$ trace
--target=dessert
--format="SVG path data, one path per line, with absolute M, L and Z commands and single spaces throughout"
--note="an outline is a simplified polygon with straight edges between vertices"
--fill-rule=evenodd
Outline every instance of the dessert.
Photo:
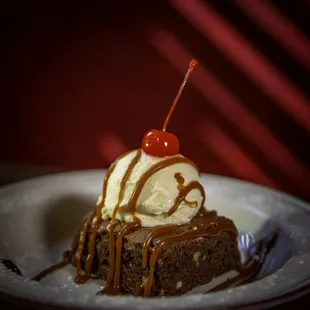
M 241 265 L 237 237 L 237 229 L 231 220 L 204 209 L 205 192 L 201 182 L 199 170 L 193 162 L 179 154 L 179 143 L 176 136 L 166 131 L 167 124 L 186 83 L 197 64 L 197 60 L 192 60 L 184 80 L 167 116 L 162 130 L 151 130 L 144 136 L 141 148 L 122 155 L 109 167 L 104 180 L 102 194 L 99 198 L 96 210 L 85 219 L 73 242 L 72 249 L 68 254 L 68 258 L 77 268 L 76 282 L 84 283 L 93 275 L 106 280 L 106 288 L 100 293 L 117 295 L 123 292 L 146 297 L 151 296 L 171 296 L 183 294 L 197 286 L 207 283 L 217 276 L 231 270 L 240 270 Z
M 236 232 L 231 221 L 222 217 L 217 217 L 215 212 L 211 214 L 206 214 L 209 218 L 209 223 L 204 219 L 198 216 L 193 219 L 189 225 L 183 225 L 179 226 L 169 234 L 163 233 L 169 230 L 169 226 L 162 226 L 161 229 L 155 228 L 142 228 L 129 232 L 123 239 L 122 250 L 115 250 L 122 255 L 121 261 L 114 261 L 114 278 L 111 284 L 101 293 L 116 294 L 123 292 L 138 296 L 174 296 L 183 294 L 200 285 L 210 282 L 213 278 L 233 269 L 240 270 L 239 259 L 239 253 L 236 241 Z M 109 262 L 109 237 L 108 226 L 111 221 L 103 221 L 99 226 L 96 236 L 96 250 L 91 272 L 98 277 L 107 280 L 111 266 Z M 69 256 L 73 264 L 77 265 L 76 253 L 77 253 L 80 231 L 78 231 L 74 239 L 72 250 Z M 126 227 L 125 222 L 120 222 L 115 227 L 114 237 L 116 240 L 122 228 Z M 154 238 L 152 245 L 145 247 L 149 240 L 148 235 L 160 233 L 160 237 Z M 209 231 L 206 229 L 196 234 L 200 224 L 209 225 Z M 87 259 L 87 250 L 81 257 L 82 266 L 85 266 Z M 174 243 L 167 243 L 161 246 L 161 242 L 165 241 L 164 235 Z M 92 233 L 89 228 L 86 235 L 88 241 Z M 178 236 L 188 233 L 179 241 Z M 155 244 L 155 249 L 152 253 L 153 244 Z M 197 230 L 192 230 L 196 226 Z
M 66 252 L 64 261 L 42 272 L 32 279 L 37 281 L 68 263 L 72 263 L 76 268 L 76 282 L 82 284 L 94 276 L 104 279 L 107 285 L 99 294 L 117 295 L 123 293 L 146 297 L 153 296 L 174 296 L 183 294 L 198 286 L 208 283 L 214 278 L 232 270 L 241 271 L 242 269 L 238 244 L 238 232 L 232 220 L 205 209 L 206 196 L 197 165 L 179 153 L 179 142 L 176 136 L 166 131 L 167 125 L 187 81 L 197 64 L 197 60 L 191 60 L 188 70 L 161 130 L 151 130 L 143 138 L 141 148 L 122 155 L 108 169 L 105 176 L 102 193 L 93 212 L 85 217 L 73 240 L 72 248 Z M 255 268 L 246 270 L 247 279 L 259 269 L 255 263 Z M 242 283 L 242 272 L 237 282 Z

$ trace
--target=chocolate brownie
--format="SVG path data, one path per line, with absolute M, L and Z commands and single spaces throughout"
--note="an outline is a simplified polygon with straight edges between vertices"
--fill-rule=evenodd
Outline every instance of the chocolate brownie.
M 222 274 L 231 270 L 235 270 L 239 271 L 241 267 L 237 236 L 237 229 L 232 221 L 213 212 L 213 216 L 210 216 L 210 233 L 209 235 L 177 242 L 163 246 L 160 250 L 155 266 L 154 279 L 149 296 L 172 296 L 181 295 L 189 291 L 198 286 L 208 283 L 214 278 Z M 142 228 L 131 232 L 124 237 L 122 252 L 121 282 L 123 291 L 136 296 L 141 295 L 141 291 L 147 280 L 150 270 L 149 266 L 143 269 L 142 262 L 142 250 L 144 241 L 154 228 Z M 103 221 L 98 228 L 96 238 L 96 247 L 94 261 L 92 267 L 92 273 L 105 281 L 110 267 L 109 256 L 109 247 L 107 227 L 111 221 Z M 207 222 L 205 218 L 200 218 L 198 214 L 188 225 L 182 225 L 177 228 L 179 234 Z M 76 266 L 76 255 L 82 226 L 76 233 L 71 250 L 67 254 L 72 263 Z M 81 261 L 83 269 L 88 254 L 87 247 L 91 229 L 89 228 L 86 235 L 86 240 Z M 149 249 L 149 258 L 152 253 L 154 247 L 160 240 L 161 236 L 153 240 Z M 126 223 L 118 223 L 115 228 L 115 237 L 118 232 Z

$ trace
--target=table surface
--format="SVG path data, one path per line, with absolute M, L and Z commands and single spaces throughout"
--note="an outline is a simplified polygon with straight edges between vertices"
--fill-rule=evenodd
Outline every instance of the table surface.
M 39 167 L 19 166 L 10 165 L 5 163 L 0 163 L 0 185 L 4 185 L 12 182 L 28 178 L 46 174 L 61 171 L 58 169 L 47 169 Z M 310 309 L 310 294 L 307 295 L 292 301 L 276 307 L 268 308 L 274 310 L 290 310 L 294 308 L 299 310 L 302 309 Z M 21 304 L 15 304 L 11 302 L 0 300 L 0 309 L 25 310 L 34 310 L 33 308 L 25 306 Z M 1 294 L 0 297 L 1 300 Z

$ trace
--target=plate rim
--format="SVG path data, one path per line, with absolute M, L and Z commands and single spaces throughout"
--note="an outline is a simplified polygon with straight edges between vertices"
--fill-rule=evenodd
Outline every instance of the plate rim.
M 265 309 L 265 307 L 275 307 L 283 304 L 289 302 L 296 300 L 307 295 L 310 297 L 310 284 L 308 284 L 291 292 L 286 293 L 280 296 L 275 297 L 257 302 L 249 303 L 243 305 L 231 306 L 224 305 L 222 306 L 209 306 L 203 309 L 214 310 L 218 309 L 221 310 L 227 309 L 228 310 L 246 310 Z M 18 306 L 29 307 L 35 307 L 35 309 L 54 309 L 65 310 L 63 309 L 74 310 L 83 310 L 87 309 L 92 310 L 101 310 L 99 309 L 109 310 L 109 308 L 104 308 L 100 306 L 94 307 L 85 308 L 85 306 L 79 305 L 64 305 L 60 303 L 51 304 L 44 302 L 29 299 L 5 292 L 0 292 L 0 305 L 1 301 L 5 301 L 9 302 Z M 199 308 L 192 308 L 192 310 L 198 309 L 202 309 L 199 305 Z M 136 308 L 125 308 L 128 310 L 133 310 Z M 122 308 L 110 308 L 111 310 L 120 309 Z

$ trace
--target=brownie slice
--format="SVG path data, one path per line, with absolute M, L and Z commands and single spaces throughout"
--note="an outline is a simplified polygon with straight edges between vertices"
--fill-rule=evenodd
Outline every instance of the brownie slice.
M 207 283 L 216 277 L 231 270 L 240 270 L 241 266 L 239 248 L 238 250 L 237 230 L 233 222 L 229 219 L 219 216 L 214 212 L 214 216 L 210 218 L 210 223 L 218 223 L 220 229 L 219 233 L 213 236 L 201 237 L 171 244 L 163 247 L 158 257 L 153 284 L 151 291 L 151 296 L 172 296 L 181 295 L 191 290 L 196 287 Z M 140 228 L 139 230 L 132 232 L 124 237 L 122 256 L 122 288 L 124 292 L 137 296 L 141 294 L 141 284 L 145 285 L 149 272 L 149 268 L 142 268 L 142 248 L 144 240 L 154 228 Z M 107 228 L 110 221 L 103 221 L 98 229 L 96 239 L 96 250 L 92 273 L 105 280 L 107 276 L 110 264 L 109 259 L 109 250 Z M 76 233 L 73 241 L 72 248 L 68 253 L 71 262 L 75 265 L 76 255 L 81 227 Z M 90 228 L 86 237 L 85 249 L 82 258 L 82 266 L 84 266 L 87 255 L 87 242 L 90 235 Z M 192 225 L 199 225 L 206 220 L 197 216 L 189 223 Z M 179 232 L 186 231 L 190 225 L 183 225 L 178 227 Z M 126 223 L 119 223 L 116 227 L 116 234 Z M 153 247 L 157 240 L 153 239 Z M 148 254 L 151 255 L 152 246 Z

